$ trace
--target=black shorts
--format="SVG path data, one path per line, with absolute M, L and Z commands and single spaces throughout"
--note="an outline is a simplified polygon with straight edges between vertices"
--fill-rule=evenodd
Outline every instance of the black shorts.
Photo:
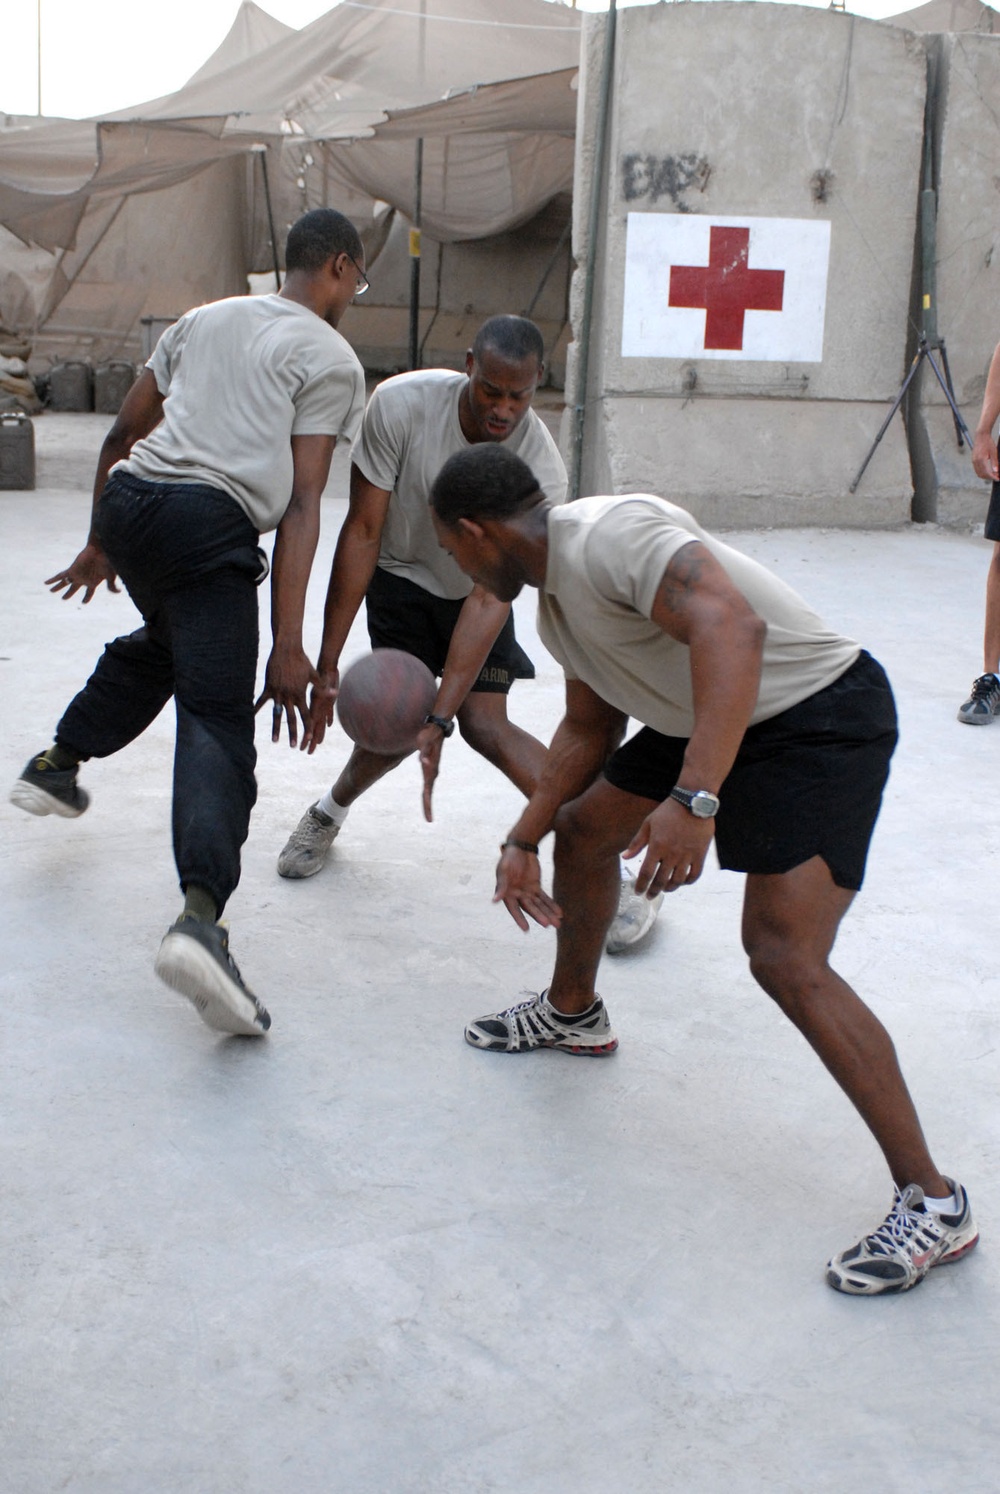
M 391 647 L 402 650 L 421 659 L 436 677 L 442 674 L 453 632 L 464 601 L 440 598 L 408 579 L 377 567 L 365 596 L 369 636 L 373 648 Z M 512 614 L 500 632 L 471 692 L 507 694 L 516 678 L 535 678 L 534 665 L 516 641 Z
M 868 850 L 898 733 L 893 694 L 882 666 L 865 651 L 833 684 L 778 715 L 747 730 L 733 766 L 721 788 L 715 838 L 719 862 L 724 869 L 760 874 L 782 874 L 818 855 L 826 862 L 837 886 L 856 891 L 862 884 Z M 678 779 L 687 740 L 666 736 L 644 727 L 611 757 L 603 775 L 623 792 L 662 802 Z
M 1000 542 L 1000 482 L 993 482 L 991 489 L 991 496 L 984 531 L 985 539 L 995 542 Z

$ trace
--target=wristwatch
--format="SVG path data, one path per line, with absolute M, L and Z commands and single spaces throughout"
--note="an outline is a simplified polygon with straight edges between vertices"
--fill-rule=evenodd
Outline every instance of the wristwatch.
M 453 719 L 443 717 L 430 713 L 424 717 L 424 725 L 433 725 L 439 728 L 445 738 L 449 737 L 453 734 L 455 727 L 455 723 Z
M 712 818 L 717 814 L 720 806 L 720 800 L 717 796 L 705 790 L 692 791 L 675 785 L 670 792 L 669 797 L 684 805 L 695 817 L 702 819 Z

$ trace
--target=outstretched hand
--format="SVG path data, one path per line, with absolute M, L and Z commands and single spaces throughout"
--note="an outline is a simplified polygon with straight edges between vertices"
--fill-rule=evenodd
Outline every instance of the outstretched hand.
M 333 725 L 335 703 L 339 689 L 339 671 L 335 669 L 327 673 L 318 672 L 312 685 L 310 696 L 310 710 L 312 729 L 309 741 L 302 744 L 310 755 L 323 742 L 327 729 Z
M 642 851 L 646 852 L 636 877 L 635 893 L 652 898 L 661 891 L 670 892 L 696 881 L 700 877 L 714 833 L 715 819 L 698 819 L 674 800 L 667 799 L 645 819 L 623 855 L 625 859 L 636 858 Z
M 63 592 L 63 600 L 68 600 L 84 587 L 83 603 L 88 604 L 103 581 L 110 592 L 117 593 L 121 588 L 116 583 L 116 572 L 101 546 L 91 540 L 66 569 L 47 579 L 44 584 L 54 593 Z
M 544 891 L 541 884 L 540 865 L 538 856 L 511 846 L 503 850 L 497 867 L 494 903 L 502 901 L 521 931 L 528 932 L 530 927 L 526 915 L 543 927 L 559 927 L 562 920 L 562 910 Z
M 274 744 L 280 742 L 283 717 L 287 725 L 289 745 L 292 749 L 299 745 L 299 717 L 303 728 L 300 750 L 311 751 L 321 741 L 328 723 L 325 715 L 315 719 L 307 697 L 310 686 L 315 697 L 318 686 L 322 703 L 325 697 L 321 679 L 301 647 L 288 648 L 275 645 L 266 665 L 264 687 L 254 706 L 255 714 L 269 699 L 273 702 L 271 739 Z M 328 707 L 332 714 L 332 701 Z
M 423 727 L 417 737 L 417 747 L 423 778 L 422 804 L 425 820 L 431 822 L 433 818 L 432 811 L 432 795 L 433 787 L 440 770 L 440 761 L 445 738 L 440 728 L 432 723 Z

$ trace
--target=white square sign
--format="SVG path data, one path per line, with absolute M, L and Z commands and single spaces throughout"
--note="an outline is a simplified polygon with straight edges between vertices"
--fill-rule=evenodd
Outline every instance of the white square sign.
M 622 343 L 623 357 L 820 362 L 822 358 L 830 242 L 830 221 L 744 217 L 721 218 L 690 214 L 629 213 L 627 227 Z

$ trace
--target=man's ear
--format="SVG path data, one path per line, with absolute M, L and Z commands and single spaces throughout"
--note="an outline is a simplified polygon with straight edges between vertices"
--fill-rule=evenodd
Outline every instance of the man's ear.
M 475 364 L 475 357 L 471 348 L 467 350 L 465 368 L 467 375 L 471 378 Z
M 471 537 L 478 540 L 482 538 L 485 532 L 483 526 L 475 521 L 464 517 L 457 521 L 456 529 L 468 537 Z

